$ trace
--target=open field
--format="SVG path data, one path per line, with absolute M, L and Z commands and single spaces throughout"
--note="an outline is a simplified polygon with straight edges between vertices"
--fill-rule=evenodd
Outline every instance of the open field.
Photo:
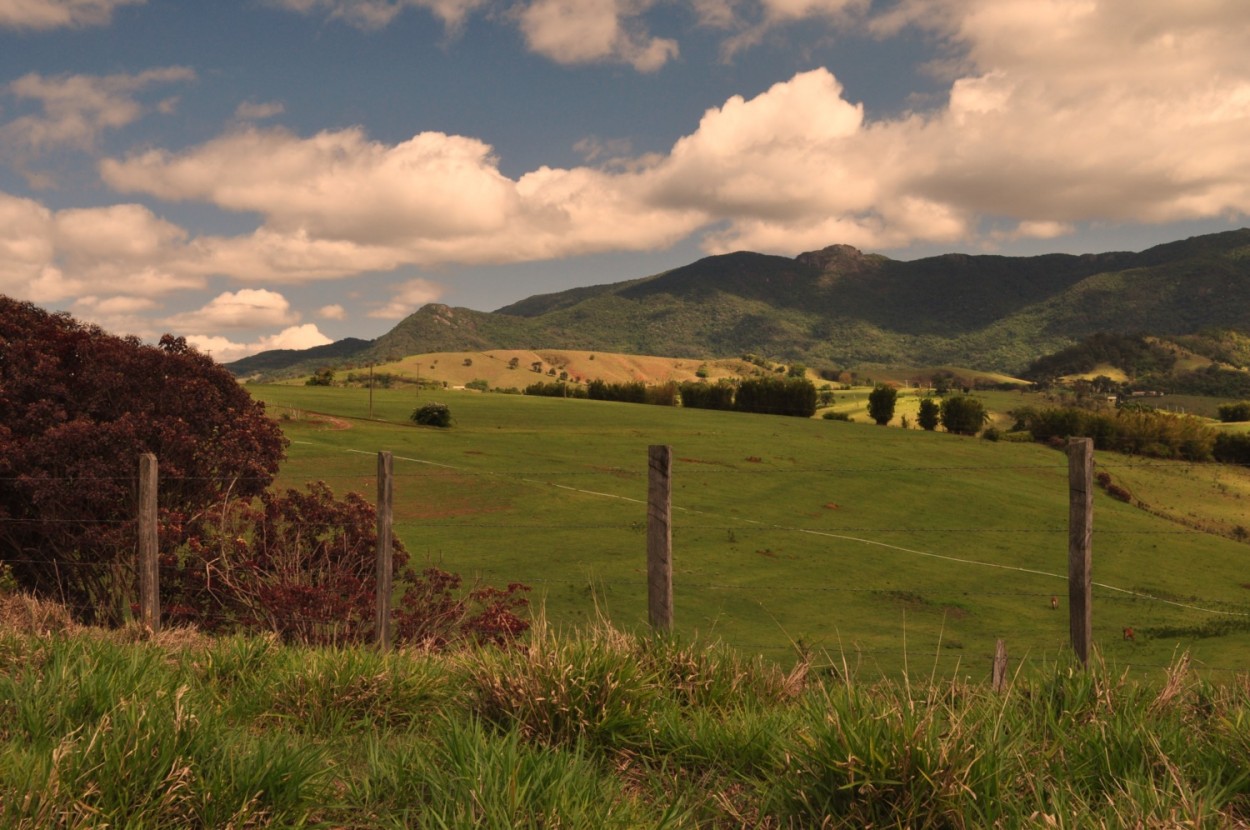
M 845 655 L 852 663 L 893 674 L 909 663 L 984 678 L 997 636 L 1004 638 L 1013 657 L 1056 657 L 1066 645 L 1067 469 L 1064 455 L 1044 448 L 859 424 L 571 400 L 441 391 L 457 420 L 452 430 L 418 428 L 405 421 L 413 407 L 431 396 L 411 389 L 374 391 L 374 421 L 369 421 L 366 389 L 252 386 L 293 440 L 280 480 L 289 485 L 322 478 L 338 492 L 356 490 L 372 496 L 376 451 L 395 453 L 397 532 L 414 556 L 492 583 L 526 582 L 555 624 L 581 623 L 602 613 L 629 630 L 645 623 L 645 469 L 648 444 L 672 444 L 674 451 L 676 623 L 682 634 L 787 661 L 797 648 Z M 1244 573 L 1250 547 L 1152 515 L 1099 494 L 1095 502 L 1095 641 L 1110 664 L 1155 672 L 1183 648 L 1209 669 L 1250 669 L 1250 580 Z M 1246 471 L 1223 467 L 1159 465 L 1100 453 L 1098 463 L 1147 501 L 1198 514 L 1223 489 L 1220 511 L 1233 510 L 1246 486 Z M 307 418 L 309 411 L 336 414 L 339 425 Z M 1135 641 L 1121 638 L 1125 626 L 1136 629 Z
M 444 352 L 414 355 L 372 367 L 375 373 L 391 375 L 405 382 L 425 381 L 457 388 L 475 381 L 485 381 L 491 389 L 523 388 L 533 383 L 555 381 L 563 372 L 569 381 L 584 383 L 596 379 L 611 383 L 642 381 L 648 384 L 695 381 L 701 369 L 708 381 L 753 375 L 765 370 L 739 359 L 729 358 L 708 360 L 555 349 L 524 350 L 514 349 L 496 349 L 488 351 Z M 369 368 L 350 370 L 357 376 L 367 376 Z M 340 370 L 336 379 L 343 380 L 349 372 Z M 290 383 L 303 383 L 302 379 Z

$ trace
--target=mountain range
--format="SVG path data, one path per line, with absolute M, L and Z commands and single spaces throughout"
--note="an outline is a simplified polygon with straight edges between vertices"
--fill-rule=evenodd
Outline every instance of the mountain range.
M 1015 373 L 1036 359 L 1098 332 L 1184 336 L 1213 328 L 1250 331 L 1250 230 L 1246 228 L 1159 245 L 1144 251 L 1022 257 L 950 254 L 904 262 L 839 244 L 791 258 L 748 252 L 713 256 L 649 277 L 534 296 L 489 313 L 435 303 L 424 306 L 376 340 L 348 339 L 310 350 L 264 352 L 227 365 L 239 376 L 275 377 L 309 373 L 318 366 L 357 366 L 420 353 L 497 349 L 567 349 L 710 358 L 751 353 L 821 368 L 954 365 Z

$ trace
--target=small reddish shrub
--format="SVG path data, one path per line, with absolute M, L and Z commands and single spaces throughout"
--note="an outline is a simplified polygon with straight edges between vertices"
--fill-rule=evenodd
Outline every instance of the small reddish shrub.
M 190 523 L 170 514 L 165 521 L 187 535 L 187 544 L 163 557 L 161 578 L 168 621 L 194 624 L 208 630 L 272 630 L 288 641 L 310 644 L 331 644 L 368 641 L 375 637 L 376 509 L 356 492 L 337 500 L 326 483 L 310 483 L 305 492 L 265 493 L 256 501 L 232 501 Z M 392 611 L 396 638 L 439 648 L 466 641 L 501 644 L 527 630 L 529 624 L 517 614 L 527 605 L 526 586 L 515 584 L 504 590 L 483 587 L 462 592 L 460 576 L 430 567 L 417 576 L 408 566 L 408 555 L 400 539 L 393 542 L 394 584 L 406 587 L 398 609 Z

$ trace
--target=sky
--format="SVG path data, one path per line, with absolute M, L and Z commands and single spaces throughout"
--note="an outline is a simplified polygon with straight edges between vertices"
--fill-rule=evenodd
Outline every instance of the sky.
M 531 295 L 646 276 L 714 254 L 746 249 L 789 256 L 839 243 L 905 260 L 947 252 L 1022 255 L 1130 250 L 1250 223 L 1250 1 L 1224 0 L 0 0 L 0 292 L 150 341 L 170 331 L 225 362 L 271 348 L 306 348 L 346 337 L 374 338 L 429 301 L 490 311 Z

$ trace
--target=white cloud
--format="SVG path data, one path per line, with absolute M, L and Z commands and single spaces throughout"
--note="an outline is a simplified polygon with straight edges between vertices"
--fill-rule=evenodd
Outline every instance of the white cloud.
M 387 304 L 369 312 L 367 316 L 378 319 L 397 320 L 406 317 L 425 304 L 437 301 L 445 292 L 445 288 L 439 284 L 423 279 L 412 279 L 397 286 L 390 300 Z
M 269 102 L 261 103 L 248 101 L 239 104 L 235 111 L 234 116 L 239 121 L 253 121 L 267 119 L 281 114 L 286 110 L 281 102 Z
M 9 28 L 21 30 L 44 30 L 67 27 L 107 25 L 111 20 L 113 11 L 118 7 L 143 4 L 147 0 L 0 0 L 0 28 Z
M 339 304 L 331 304 L 321 307 L 317 312 L 317 316 L 323 319 L 339 321 L 346 319 L 347 313 L 343 306 Z
M 107 183 L 123 191 L 142 191 L 169 200 L 202 199 L 232 210 L 261 212 L 272 230 L 288 233 L 305 232 L 318 239 L 347 239 L 360 244 L 399 244 L 415 236 L 452 237 L 500 230 L 516 199 L 511 183 L 498 172 L 489 147 L 476 139 L 425 132 L 391 148 L 366 139 L 361 129 L 348 129 L 300 139 L 282 130 L 247 130 L 223 136 L 179 157 L 156 149 L 120 162 L 106 159 L 100 170 Z
M 119 129 L 139 119 L 147 109 L 136 95 L 149 86 L 194 80 L 196 76 L 192 69 L 174 66 L 148 70 L 135 74 L 118 74 L 106 76 L 68 75 L 50 77 L 30 72 L 7 85 L 3 91 L 15 98 L 39 102 L 43 114 L 22 116 L 0 126 L 0 151 L 7 147 L 10 154 L 36 154 L 55 146 L 68 146 L 90 151 L 100 132 L 107 129 Z M 173 106 L 166 100 L 164 109 Z
M 259 352 L 277 349 L 302 350 L 334 342 L 319 331 L 314 323 L 286 328 L 276 334 L 264 336 L 251 343 L 236 343 L 223 336 L 198 334 L 186 335 L 187 342 L 198 350 L 209 354 L 218 362 L 227 363 Z
M 261 213 L 265 224 L 249 237 L 196 239 L 200 273 L 218 273 L 276 282 L 302 282 L 416 264 L 512 262 L 608 250 L 646 249 L 676 242 L 704 221 L 702 212 L 645 204 L 647 183 L 642 173 L 611 174 L 586 168 L 564 170 L 542 167 L 514 181 L 500 174 L 490 146 L 474 139 L 426 132 L 393 146 L 367 140 L 359 129 L 321 133 L 305 140 L 280 130 L 243 132 L 227 135 L 179 155 L 154 150 L 122 160 L 106 160 L 100 167 L 105 180 L 119 190 L 143 192 L 168 200 L 202 200 L 230 210 Z
M 136 204 L 53 212 L 37 202 L 0 192 L 0 292 L 38 302 L 56 302 L 75 297 L 114 293 L 120 285 L 135 295 L 155 296 L 202 286 L 203 276 L 185 269 L 182 260 L 186 255 L 185 232 Z
M 909 25 L 930 28 L 952 45 L 950 97 L 945 107 L 874 121 L 868 114 L 857 124 L 847 118 L 849 104 L 828 72 L 804 73 L 750 101 L 734 99 L 710 113 L 655 171 L 660 204 L 702 206 L 727 222 L 705 240 L 710 251 L 749 247 L 790 252 L 838 240 L 885 248 L 921 241 L 996 241 L 1005 233 L 979 229 L 1012 223 L 1007 238 L 1054 238 L 1085 222 L 1164 222 L 1250 214 L 1250 68 L 1245 59 L 1246 5 L 1230 0 L 1178 5 L 1160 0 L 905 0 L 869 23 L 883 37 Z M 812 129 L 821 124 L 842 124 L 844 131 Z
M 711 252 L 744 248 L 792 253 L 841 241 L 880 250 L 922 242 L 993 244 L 1007 238 L 1054 238 L 1085 222 L 1159 222 L 1250 214 L 1250 73 L 1237 27 L 1246 7 L 1217 0 L 1182 7 L 1156 0 L 957 0 L 930 0 L 931 17 L 907 17 L 918 5 L 902 1 L 872 23 L 878 31 L 912 25 L 931 27 L 961 51 L 963 69 L 949 79 L 949 99 L 931 110 L 874 119 L 824 68 L 800 73 L 752 98 L 735 96 L 709 111 L 668 153 L 567 169 L 540 167 L 514 179 L 502 174 L 493 148 L 475 138 L 426 131 L 394 145 L 369 139 L 361 129 L 327 131 L 303 138 L 281 129 L 242 129 L 179 152 L 151 150 L 100 164 L 103 180 L 118 190 L 170 200 L 193 200 L 262 218 L 250 235 L 192 238 L 137 205 L 88 211 L 77 233 L 72 213 L 54 215 L 27 199 L 0 200 L 0 250 L 13 249 L 0 266 L 0 281 L 24 283 L 42 296 L 104 295 L 105 279 L 168 277 L 192 282 L 220 274 L 254 284 L 285 285 L 416 266 L 529 261 L 600 252 L 661 249 L 705 228 L 704 247 Z M 585 7 L 603 15 L 601 45 L 612 41 L 613 20 L 644 8 L 608 2 Z M 427 300 L 398 297 L 373 312 L 396 318 Z M 848 4 L 796 3 L 776 9 L 796 14 L 851 8 Z M 585 142 L 581 150 L 605 159 L 624 148 Z
M 652 0 L 533 0 L 519 12 L 520 27 L 530 49 L 560 63 L 577 64 L 604 61 L 626 63 L 643 72 L 654 72 L 679 54 L 676 40 L 651 36 L 640 16 L 652 5 Z
M 166 322 L 172 330 L 205 330 L 266 328 L 295 324 L 299 319 L 299 315 L 291 310 L 289 301 L 281 294 L 264 289 L 242 289 L 236 292 L 223 292 L 199 310 L 176 315 Z
M 276 349 L 305 349 L 328 344 L 334 342 L 320 332 L 315 324 L 310 323 L 284 329 L 277 334 L 263 337 L 257 342 L 261 350 Z
M 293 11 L 306 14 L 317 12 L 325 14 L 332 19 L 338 19 L 356 27 L 367 30 L 379 29 L 388 25 L 407 8 L 423 8 L 438 17 L 449 30 L 459 29 L 468 14 L 486 4 L 488 0 L 272 0 L 273 5 Z
M 102 297 L 90 295 L 77 298 L 70 307 L 75 318 L 98 325 L 111 333 L 133 335 L 143 338 L 152 339 L 160 334 L 153 322 L 152 313 L 160 308 L 159 304 L 150 298 L 125 295 Z

